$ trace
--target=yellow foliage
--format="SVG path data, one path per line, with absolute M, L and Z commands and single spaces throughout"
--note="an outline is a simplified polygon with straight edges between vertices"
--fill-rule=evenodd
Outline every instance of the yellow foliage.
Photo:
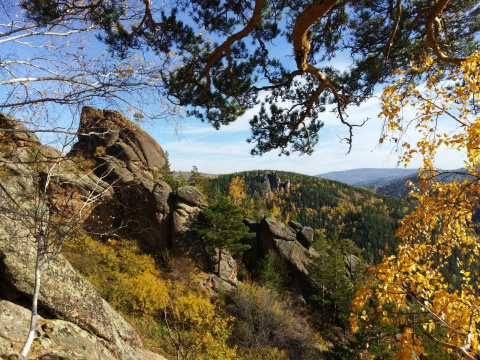
M 145 271 L 127 281 L 128 291 L 132 297 L 132 305 L 133 309 L 145 313 L 149 313 L 164 309 L 168 300 L 168 293 L 170 286 L 170 281 L 165 281 L 154 275 L 151 272 Z
M 209 300 L 181 285 L 175 285 L 169 280 L 165 279 L 151 255 L 143 253 L 135 242 L 122 240 L 118 241 L 113 240 L 103 243 L 87 237 L 81 242 L 71 243 L 66 251 L 66 255 L 70 262 L 93 284 L 97 287 L 104 298 L 117 309 L 124 313 L 155 317 L 157 322 L 164 321 L 166 314 L 172 319 L 169 325 L 172 330 L 169 335 L 165 334 L 169 341 L 173 339 L 184 350 L 187 357 L 179 356 L 183 359 L 205 359 L 232 360 L 237 358 L 235 347 L 231 348 L 227 344 L 227 340 L 231 333 L 230 325 L 234 318 L 225 318 L 219 315 L 216 310 L 216 306 Z
M 105 155 L 106 153 L 106 148 L 102 146 L 98 146 L 97 148 L 96 146 L 96 150 L 94 154 L 96 156 L 98 156 Z
M 237 359 L 236 351 L 236 347 L 230 348 L 226 342 L 231 333 L 230 324 L 234 318 L 221 318 L 215 311 L 215 305 L 210 302 L 210 300 L 200 297 L 194 294 L 189 294 L 172 299 L 172 307 L 174 315 L 183 327 L 187 327 L 189 331 L 185 332 L 178 327 L 175 332 L 170 333 L 174 340 L 183 349 L 187 349 L 193 354 L 195 359 L 204 359 L 230 360 Z
M 480 187 L 480 117 L 476 116 L 474 108 L 480 106 L 478 95 L 480 91 L 480 53 L 478 52 L 466 59 L 460 68 L 446 74 L 431 58 L 423 57 L 418 64 L 412 64 L 412 70 L 425 73 L 427 81 L 425 88 L 421 89 L 404 81 L 410 75 L 408 70 L 398 70 L 399 81 L 384 90 L 381 116 L 385 118 L 388 132 L 382 136 L 381 141 L 392 140 L 403 148 L 398 163 L 406 166 L 414 156 L 420 155 L 423 161 L 419 176 L 419 183 L 409 195 L 419 202 L 414 212 L 402 220 L 398 235 L 402 240 L 397 250 L 397 255 L 386 258 L 373 270 L 371 280 L 358 290 L 352 306 L 357 313 L 350 318 L 353 331 L 357 331 L 359 322 L 366 319 L 367 315 L 360 310 L 370 298 L 375 296 L 378 302 L 377 312 L 387 324 L 395 322 L 403 327 L 403 333 L 397 338 L 397 359 L 410 359 L 412 355 L 426 353 L 421 342 L 425 332 L 446 350 L 455 352 L 462 358 L 473 359 L 480 355 L 480 335 L 477 325 L 480 321 L 480 298 L 477 293 L 480 286 L 480 243 L 472 228 L 472 213 L 479 207 Z M 440 149 L 444 151 L 465 154 L 465 180 L 455 180 L 445 183 L 434 181 L 439 174 L 434 164 Z M 463 270 L 462 287 L 454 291 L 445 281 L 441 271 L 455 251 L 462 255 L 457 260 L 458 266 Z M 451 132 L 438 133 L 437 123 L 446 119 L 453 120 L 455 126 Z M 414 128 L 420 137 L 415 145 L 403 140 L 406 128 Z M 403 119 L 403 112 L 408 103 L 416 113 L 414 120 Z M 418 332 L 414 322 L 423 324 L 423 332 Z M 444 331 L 433 331 L 440 326 Z M 452 87 L 458 81 L 461 85 Z
M 234 178 L 231 181 L 229 188 L 229 193 L 228 197 L 234 204 L 238 204 L 243 200 L 245 199 L 246 195 L 244 191 L 244 180 L 238 176 Z
M 206 323 L 206 324 L 210 324 L 215 314 L 215 306 L 207 299 L 201 298 L 193 294 L 190 294 L 186 296 L 182 296 L 175 300 L 174 309 L 175 314 L 180 320 L 199 325 Z
M 270 217 L 280 219 L 281 217 L 281 208 L 275 204 L 272 207 L 272 208 L 269 213 L 269 215 Z

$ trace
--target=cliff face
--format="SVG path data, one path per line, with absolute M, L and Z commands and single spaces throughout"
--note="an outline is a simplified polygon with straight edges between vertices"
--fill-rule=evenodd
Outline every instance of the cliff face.
M 35 261 L 37 250 L 35 240 L 40 230 L 34 226 L 40 203 L 47 205 L 53 224 L 58 217 L 60 223 L 82 213 L 86 229 L 100 237 L 128 235 L 150 246 L 162 249 L 170 246 L 171 237 L 173 194 L 168 184 L 160 180 L 154 181 L 155 174 L 165 165 L 165 155 L 160 146 L 145 132 L 127 120 L 118 112 L 85 108 L 82 113 L 78 141 L 67 156 L 55 149 L 41 144 L 38 138 L 19 121 L 7 115 L 0 114 L 0 128 L 4 129 L 0 152 L 0 358 L 7 358 L 12 354 L 17 354 L 25 341 L 29 317 L 30 297 L 33 292 Z M 66 359 L 107 359 L 132 360 L 161 358 L 142 349 L 142 343 L 135 330 L 103 300 L 95 288 L 74 271 L 68 262 L 60 255 L 44 269 L 39 299 L 39 309 L 44 318 L 38 322 L 34 356 L 43 359 L 55 358 L 60 353 Z M 44 195 L 38 192 L 47 179 L 52 183 Z M 39 201 L 43 195 L 47 197 L 43 202 Z

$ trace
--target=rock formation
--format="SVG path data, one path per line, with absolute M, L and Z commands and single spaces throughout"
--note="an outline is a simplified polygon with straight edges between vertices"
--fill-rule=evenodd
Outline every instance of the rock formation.
M 36 251 L 35 230 L 26 225 L 29 214 L 34 214 L 39 189 L 48 177 L 50 182 L 46 203 L 53 217 L 82 212 L 86 217 L 83 227 L 99 238 L 122 236 L 138 239 L 142 243 L 161 250 L 172 249 L 175 253 L 192 257 L 202 269 L 220 274 L 208 276 L 206 281 L 217 291 L 231 289 L 236 283 L 236 261 L 224 251 L 219 269 L 212 265 L 219 261 L 210 255 L 200 241 L 193 236 L 190 226 L 196 214 L 205 206 L 203 193 L 191 186 L 180 187 L 175 193 L 159 176 L 165 164 L 165 155 L 162 149 L 149 135 L 118 112 L 85 107 L 82 111 L 77 142 L 67 155 L 44 144 L 19 121 L 8 115 L 0 114 L 0 129 L 4 129 L 0 149 L 0 356 L 17 355 L 25 340 L 33 288 Z M 68 262 L 60 255 L 44 269 L 39 297 L 39 312 L 45 316 L 38 323 L 34 355 L 42 359 L 78 359 L 158 360 L 162 358 L 143 349 L 139 336 L 100 296 L 95 288 L 74 271 Z M 14 324 L 12 319 L 18 319 L 23 325 Z M 95 198 L 91 203 L 84 201 Z
M 100 155 L 104 154 L 104 160 L 108 161 L 109 156 L 121 161 L 126 165 L 127 170 L 135 177 L 152 177 L 154 171 L 160 171 L 165 164 L 165 154 L 159 144 L 147 133 L 138 126 L 125 118 L 123 114 L 117 111 L 105 110 L 104 111 L 90 107 L 84 107 L 81 114 L 78 141 L 72 148 L 71 155 L 82 155 L 87 158 L 96 153 Z
M 164 151 L 152 137 L 133 123 L 125 118 L 121 112 L 107 110 L 103 111 L 86 106 L 82 111 L 80 122 L 78 141 L 67 156 L 72 159 L 86 159 L 94 162 L 94 173 L 103 180 L 109 183 L 114 190 L 113 196 L 106 200 L 92 215 L 107 227 L 122 227 L 124 234 L 138 239 L 147 245 L 157 248 L 164 249 L 170 246 L 172 191 L 169 185 L 165 183 L 161 179 L 154 181 L 155 175 L 161 171 L 166 162 Z
M 66 156 L 52 147 L 42 145 L 37 137 L 19 121 L 8 115 L 0 114 L 0 128 L 4 129 L 0 152 L 0 264 L 0 357 L 18 353 L 26 338 L 25 332 L 28 326 L 29 309 L 33 290 L 36 249 L 34 232 L 26 225 L 29 214 L 33 214 L 39 184 L 49 175 L 52 186 L 48 189 L 48 206 L 53 215 L 67 210 L 75 213 L 88 197 L 98 196 L 98 200 L 84 209 L 88 216 L 85 226 L 99 234 L 113 234 L 112 229 L 138 239 L 144 243 L 159 248 L 169 247 L 171 228 L 171 206 L 173 195 L 169 185 L 162 181 L 154 181 L 155 173 L 165 165 L 164 151 L 150 136 L 116 112 L 85 108 L 82 113 L 79 141 Z M 40 312 L 53 320 L 42 319 L 39 324 L 35 348 L 42 359 L 106 359 L 133 360 L 162 358 L 143 349 L 139 336 L 100 296 L 97 290 L 77 273 L 63 257 L 59 256 L 46 267 L 43 273 L 39 301 Z M 10 320 L 8 332 L 5 327 L 10 318 L 16 318 L 16 327 Z M 46 173 L 54 166 L 55 171 Z M 24 306 L 19 308 L 11 302 Z
M 243 221 L 256 235 L 254 247 L 257 253 L 257 257 L 261 258 L 271 251 L 280 256 L 287 261 L 291 273 L 296 283 L 302 292 L 309 292 L 312 285 L 308 272 L 309 266 L 312 258 L 318 255 L 317 251 L 311 246 L 314 238 L 314 230 L 309 227 L 303 226 L 297 222 L 291 221 L 286 225 L 278 220 L 271 218 L 263 218 L 259 224 L 248 220 Z M 356 269 L 361 262 L 359 258 L 351 254 L 344 254 L 343 258 L 345 265 L 345 276 L 352 280 Z
M 275 171 L 271 172 L 267 172 L 256 180 L 263 184 L 263 189 L 260 195 L 264 198 L 269 198 L 270 193 L 278 194 L 282 189 L 287 193 L 290 189 L 291 185 L 289 180 L 283 182 L 276 172 Z
M 310 256 L 315 256 L 316 252 L 310 245 L 313 240 L 313 229 L 308 227 L 304 227 L 297 223 L 292 223 L 293 226 L 288 226 L 278 220 L 271 218 L 264 218 L 257 226 L 258 230 L 256 239 L 258 246 L 259 256 L 262 256 L 269 251 L 273 251 L 281 255 L 299 274 L 308 275 L 308 266 Z

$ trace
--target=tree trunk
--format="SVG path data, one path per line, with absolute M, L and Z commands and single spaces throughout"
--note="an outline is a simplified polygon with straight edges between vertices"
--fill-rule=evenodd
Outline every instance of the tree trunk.
M 35 273 L 35 288 L 33 294 L 31 315 L 30 328 L 27 339 L 21 352 L 21 356 L 22 355 L 26 357 L 34 340 L 36 327 L 37 323 L 38 313 L 38 298 L 39 294 L 42 271 L 39 266 L 36 266 Z M 37 262 L 38 264 L 38 259 Z
M 38 313 L 38 298 L 40 289 L 42 272 L 44 263 L 43 263 L 43 249 L 45 244 L 46 224 L 45 217 L 44 217 L 47 207 L 45 202 L 42 207 L 40 230 L 37 239 L 37 250 L 35 268 L 35 282 L 32 301 L 31 314 L 30 328 L 27 339 L 20 354 L 26 357 L 34 340 L 36 327 L 37 323 Z
M 222 247 L 219 247 L 218 254 L 218 272 L 217 270 L 219 278 L 221 278 L 221 269 L 220 271 L 221 267 L 221 261 Z

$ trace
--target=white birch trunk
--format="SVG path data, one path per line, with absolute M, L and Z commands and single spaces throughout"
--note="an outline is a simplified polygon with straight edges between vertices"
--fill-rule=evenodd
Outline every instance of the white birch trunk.
M 38 299 L 40 288 L 42 269 L 40 265 L 40 255 L 37 255 L 37 259 L 35 273 L 35 286 L 33 294 L 31 313 L 30 329 L 28 335 L 27 339 L 21 352 L 21 356 L 22 355 L 26 357 L 29 351 L 35 337 L 35 333 L 36 329 L 38 314 Z M 39 245 L 40 247 L 40 240 Z

